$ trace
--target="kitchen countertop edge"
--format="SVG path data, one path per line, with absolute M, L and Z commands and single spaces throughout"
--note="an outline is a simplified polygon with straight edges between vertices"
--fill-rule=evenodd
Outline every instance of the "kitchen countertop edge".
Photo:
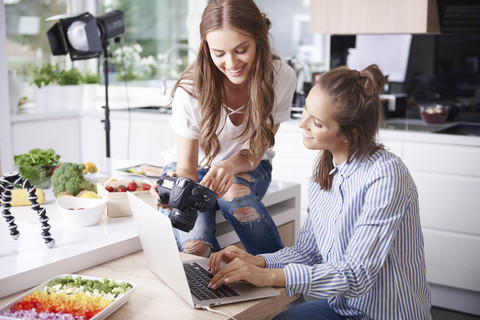
M 0 298 L 7 296 L 38 285 L 43 282 L 60 274 L 77 272 L 138 251 L 142 249 L 139 237 L 135 236 L 109 245 L 84 252 L 78 255 L 40 266 L 8 277 L 1 280 L 0 293 Z

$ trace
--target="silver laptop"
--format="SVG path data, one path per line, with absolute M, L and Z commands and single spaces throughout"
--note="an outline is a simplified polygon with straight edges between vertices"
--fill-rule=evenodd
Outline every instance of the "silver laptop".
M 206 285 L 211 277 L 207 270 L 207 258 L 199 258 L 182 262 L 170 220 L 167 216 L 161 213 L 157 209 L 128 191 L 127 195 L 147 263 L 151 271 L 192 307 L 199 308 L 262 298 L 279 295 L 279 291 L 271 287 L 261 288 L 242 282 L 225 285 L 216 290 L 209 289 Z M 204 274 L 207 278 L 206 280 L 196 279 L 196 273 Z

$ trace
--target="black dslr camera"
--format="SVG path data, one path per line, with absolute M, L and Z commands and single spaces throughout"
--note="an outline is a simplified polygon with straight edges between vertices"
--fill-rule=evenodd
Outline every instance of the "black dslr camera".
M 177 177 L 163 176 L 157 182 L 157 191 L 160 196 L 159 202 L 163 204 L 168 204 L 172 209 L 169 215 L 173 227 L 186 232 L 190 232 L 194 227 L 197 216 L 197 211 L 203 212 L 214 208 L 217 198 L 217 194 L 210 189 L 204 186 L 199 184 L 192 180 L 184 177 Z

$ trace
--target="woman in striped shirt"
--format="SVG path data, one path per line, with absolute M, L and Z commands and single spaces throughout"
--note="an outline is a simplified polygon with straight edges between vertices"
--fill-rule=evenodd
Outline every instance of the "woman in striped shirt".
M 431 319 L 429 288 L 426 279 L 423 237 L 420 222 L 417 190 L 411 175 L 401 159 L 386 150 L 376 139 L 379 127 L 383 118 L 379 95 L 385 82 L 383 74 L 375 64 L 359 72 L 341 66 L 322 75 L 318 83 L 310 90 L 300 127 L 304 130 L 303 141 L 306 148 L 320 150 L 309 187 L 309 197 L 308 216 L 295 245 L 270 254 L 254 256 L 232 246 L 212 255 L 209 261 L 210 270 L 217 273 L 210 283 L 211 288 L 217 288 L 225 283 L 244 280 L 259 286 L 276 286 L 285 287 L 288 294 L 302 293 L 319 299 L 299 304 L 279 314 L 275 319 L 381 319 L 392 320 Z M 229 264 L 219 271 L 219 265 L 222 260 Z

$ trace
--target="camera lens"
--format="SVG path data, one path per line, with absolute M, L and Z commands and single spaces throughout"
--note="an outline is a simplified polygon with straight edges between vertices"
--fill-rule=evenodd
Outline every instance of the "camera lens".
M 182 231 L 186 232 L 190 232 L 193 228 L 195 224 L 197 217 L 197 212 L 196 210 L 187 208 L 187 209 L 183 211 L 179 211 L 178 209 L 174 208 L 172 208 L 172 210 L 170 214 L 169 213 L 169 218 L 171 221 L 173 227 Z

